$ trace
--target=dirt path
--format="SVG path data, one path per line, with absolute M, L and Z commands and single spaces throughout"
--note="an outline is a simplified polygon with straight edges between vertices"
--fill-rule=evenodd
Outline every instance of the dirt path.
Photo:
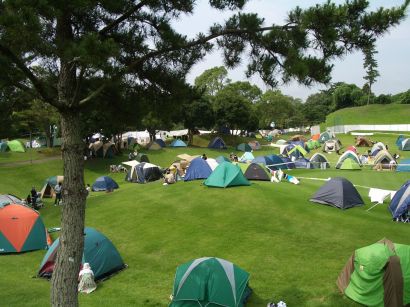
M 11 162 L 0 162 L 0 167 L 10 167 L 24 165 L 37 164 L 49 161 L 57 160 L 61 160 L 61 156 L 52 156 L 47 158 L 32 160 L 33 161 L 28 160 Z

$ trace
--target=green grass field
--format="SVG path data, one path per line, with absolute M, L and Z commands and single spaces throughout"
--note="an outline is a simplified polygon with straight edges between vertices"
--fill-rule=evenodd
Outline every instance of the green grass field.
M 404 116 L 404 114 L 410 114 L 410 105 L 398 104 L 380 105 L 374 104 L 372 105 L 342 109 L 328 115 L 324 126 L 327 127 L 338 125 L 365 124 L 376 124 L 408 124 L 408 116 Z
M 354 302 L 339 294 L 335 282 L 339 273 L 354 250 L 386 237 L 398 243 L 410 244 L 409 225 L 392 222 L 386 204 L 378 206 L 370 211 L 366 211 L 370 206 L 367 189 L 357 188 L 365 202 L 365 206 L 344 211 L 307 201 L 324 182 L 304 179 L 298 186 L 287 183 L 253 182 L 251 186 L 222 189 L 208 188 L 199 181 L 163 186 L 160 181 L 143 185 L 124 182 L 124 174 L 111 174 L 121 187 L 113 193 L 92 192 L 87 201 L 86 225 L 98 229 L 112 240 L 129 267 L 125 270 L 98 285 L 97 291 L 89 295 L 80 295 L 81 306 L 166 306 L 169 302 L 176 266 L 197 257 L 214 256 L 226 259 L 236 264 L 251 274 L 250 284 L 254 291 L 248 306 L 266 306 L 267 302 L 283 300 L 290 306 L 357 306 Z M 42 279 L 33 278 L 46 251 L 36 251 L 22 254 L 0 256 L 0 287 L 2 294 L 0 306 L 44 306 L 48 304 L 50 283 Z M 25 197 L 33 184 L 39 189 L 47 176 L 62 174 L 62 160 L 54 160 L 36 164 L 12 166 L 0 165 L 0 193 L 11 193 Z M 327 171 L 315 170 L 292 170 L 291 174 L 301 177 L 315 177 L 324 178 L 342 176 L 359 185 L 396 190 L 409 178 L 409 174 L 386 171 L 378 172 L 367 169 L 360 171 L 340 171 L 332 169 Z M 217 151 L 197 147 L 182 149 L 168 149 L 148 153 L 151 162 L 167 168 L 180 153 L 199 154 L 206 153 L 210 158 L 223 154 L 228 155 L 232 149 Z M 91 160 L 86 163 L 85 180 L 91 184 L 95 178 L 108 173 L 109 165 L 127 160 L 125 155 L 111 160 Z M 45 200 L 46 206 L 40 211 L 47 227 L 59 227 L 61 208 L 52 206 L 51 200 Z M 386 142 L 393 149 L 396 136 L 378 135 L 371 137 Z M 341 135 L 340 139 L 345 146 L 353 144 L 353 136 Z M 257 155 L 278 152 L 269 147 L 264 147 Z M 330 161 L 335 162 L 338 158 L 336 154 L 329 154 Z

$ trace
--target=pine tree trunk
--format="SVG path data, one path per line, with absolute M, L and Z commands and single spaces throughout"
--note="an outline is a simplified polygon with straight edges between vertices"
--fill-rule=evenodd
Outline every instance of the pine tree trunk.
M 64 166 L 64 179 L 62 197 L 62 203 L 61 232 L 59 248 L 52 278 L 51 293 L 51 304 L 56 307 L 65 306 L 73 307 L 78 306 L 78 295 L 77 291 L 78 275 L 82 259 L 84 240 L 83 236 L 84 232 L 85 206 L 86 194 L 83 175 L 84 167 L 83 151 L 84 145 L 81 134 L 78 128 L 80 125 L 80 120 L 78 112 L 70 111 L 65 111 L 61 113 L 61 125 L 63 142 L 62 147 Z

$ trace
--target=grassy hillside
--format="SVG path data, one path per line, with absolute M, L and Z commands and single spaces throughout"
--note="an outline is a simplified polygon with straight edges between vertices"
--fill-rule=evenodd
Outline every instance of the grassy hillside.
M 362 124 L 410 124 L 410 105 L 393 104 L 387 105 L 378 105 L 373 105 L 342 109 L 332 113 L 327 116 L 324 128 L 337 125 Z
M 250 284 L 254 291 L 248 306 L 266 306 L 267 302 L 283 300 L 290 306 L 359 306 L 339 293 L 334 282 L 354 249 L 370 244 L 385 237 L 399 243 L 410 244 L 408 233 L 409 225 L 392 222 L 386 205 L 380 205 L 370 211 L 366 211 L 371 205 L 367 196 L 368 189 L 357 188 L 365 202 L 365 206 L 343 211 L 307 201 L 324 181 L 302 179 L 298 186 L 287 183 L 253 182 L 251 186 L 222 189 L 206 188 L 201 181 L 181 182 L 164 187 L 160 181 L 147 184 L 126 183 L 122 174 L 110 174 L 119 184 L 121 188 L 112 193 L 92 192 L 87 200 L 86 215 L 86 225 L 97 229 L 109 237 L 114 243 L 129 267 L 106 281 L 99 283 L 97 291 L 89 295 L 80 295 L 81 306 L 167 306 L 177 265 L 198 257 L 214 256 L 230 260 L 251 274 Z M 2 294 L 1 306 L 48 306 L 50 282 L 31 277 L 35 275 L 45 251 L 41 250 L 15 255 L 0 255 L 0 287 Z M 33 184 L 40 187 L 46 177 L 62 173 L 62 160 L 54 160 L 30 165 L 0 166 L 0 193 L 11 193 L 25 197 Z M 301 177 L 317 177 L 324 178 L 342 176 L 359 185 L 396 190 L 408 177 L 408 173 L 378 172 L 367 169 L 360 171 L 340 171 L 333 168 L 329 170 L 291 170 L 292 174 Z M 195 148 L 168 148 L 158 151 L 147 151 L 151 162 L 166 167 L 181 153 L 200 154 L 205 153 L 210 157 L 229 154 L 232 148 L 223 151 Z M 96 159 L 87 161 L 85 168 L 85 181 L 91 183 L 99 176 L 108 173 L 109 165 L 128 159 L 124 156 L 113 159 Z M 52 200 L 46 200 L 46 206 L 40 212 L 47 227 L 59 226 L 61 208 L 52 206 Z M 269 146 L 260 151 L 254 152 L 255 156 L 276 152 Z M 352 144 L 354 138 L 344 134 L 341 139 L 344 145 Z M 395 137 L 385 135 L 383 140 L 393 148 Z M 336 162 L 337 154 L 330 154 L 329 161 Z

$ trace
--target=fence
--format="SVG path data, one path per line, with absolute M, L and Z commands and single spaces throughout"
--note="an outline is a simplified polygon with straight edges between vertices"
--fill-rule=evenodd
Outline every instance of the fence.
M 382 131 L 403 132 L 410 132 L 410 124 L 399 124 L 395 125 L 339 125 L 326 128 L 328 129 L 332 132 L 337 133 L 348 133 L 352 131 Z

